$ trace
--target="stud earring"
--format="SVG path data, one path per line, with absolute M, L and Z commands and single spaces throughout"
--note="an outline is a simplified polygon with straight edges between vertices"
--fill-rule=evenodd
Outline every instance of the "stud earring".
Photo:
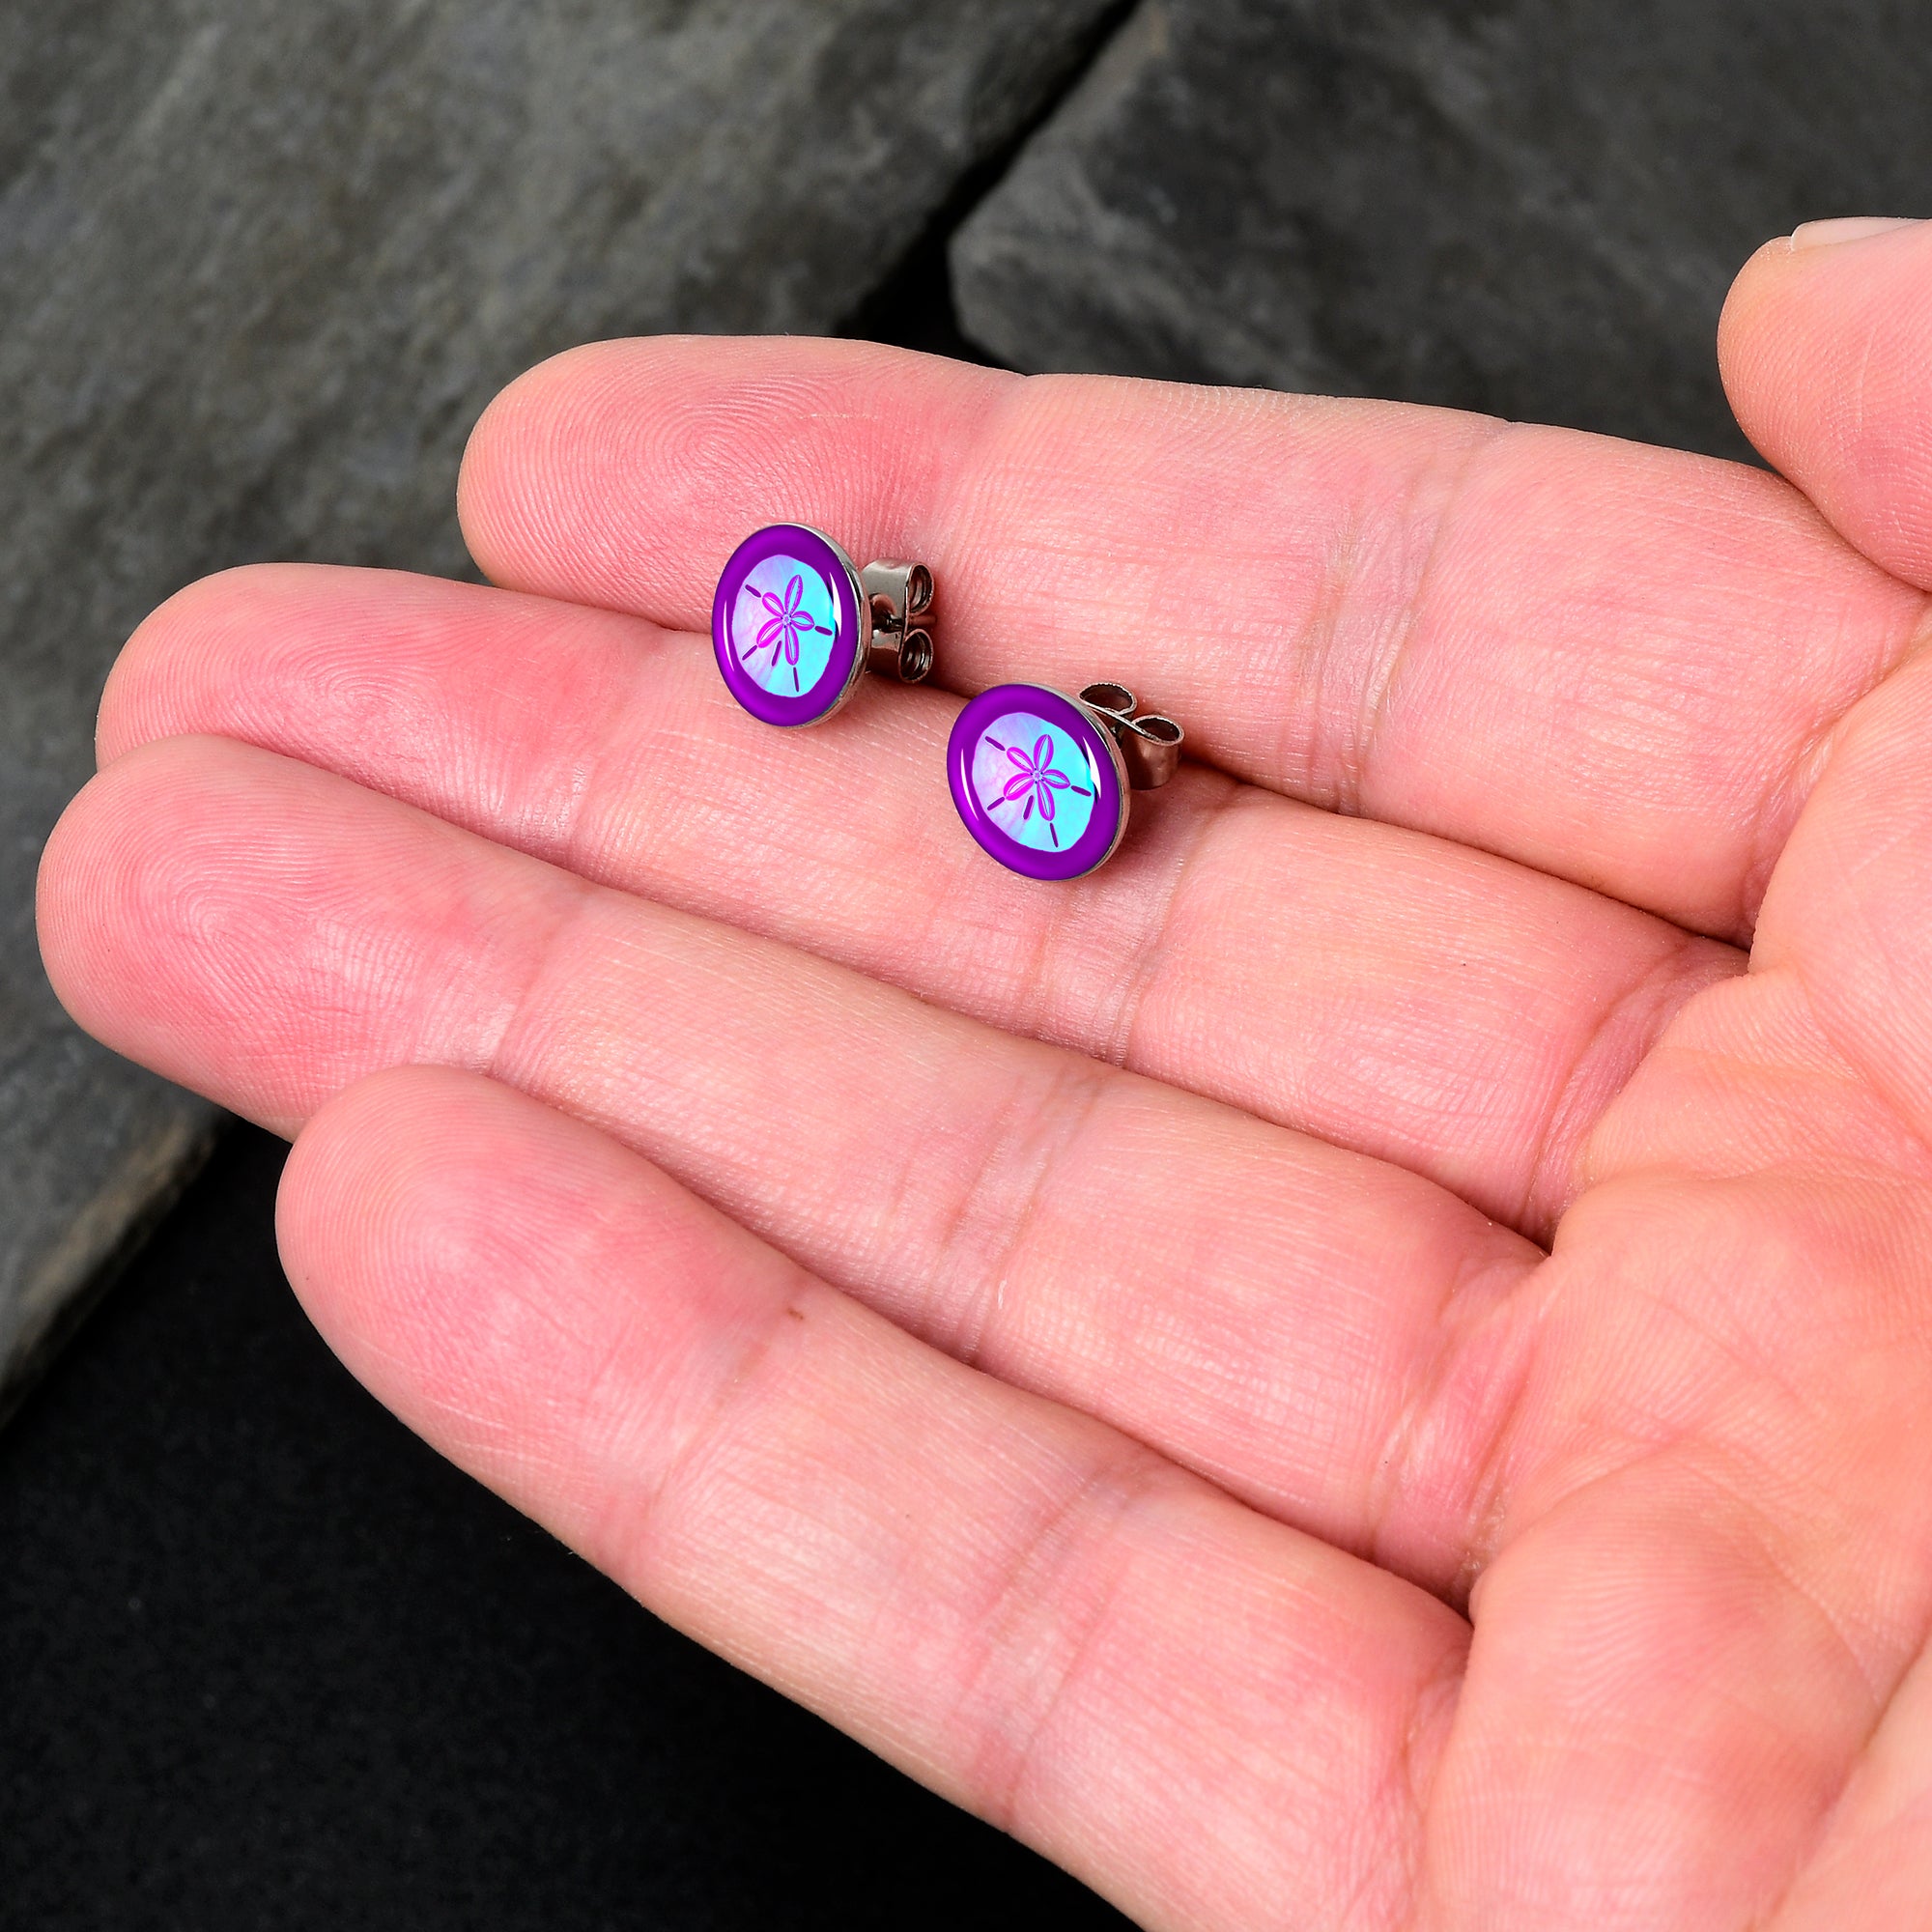
M 715 655 L 726 686 L 742 707 L 765 723 L 783 726 L 812 724 L 829 717 L 845 702 L 867 668 L 911 684 L 923 680 L 932 666 L 932 576 L 923 563 L 873 562 L 860 572 L 843 550 L 818 530 L 800 525 L 781 524 L 760 528 L 739 545 L 724 568 L 714 597 L 712 628 Z
M 1130 791 L 1157 788 L 1175 776 L 1184 733 L 1171 718 L 1137 714 L 1134 695 L 1121 685 L 1101 683 L 1083 688 L 1077 699 L 1041 686 L 1007 683 L 971 699 L 954 723 L 948 747 L 948 777 L 953 802 L 969 833 L 987 853 L 1009 868 L 1034 879 L 1062 880 L 1084 876 L 1111 857 L 1126 827 Z

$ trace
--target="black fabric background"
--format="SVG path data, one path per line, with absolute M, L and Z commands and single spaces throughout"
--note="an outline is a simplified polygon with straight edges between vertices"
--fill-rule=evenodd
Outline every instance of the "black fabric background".
M 282 1144 L 239 1128 L 0 1439 L 0 1924 L 8 1932 L 96 1928 L 624 1928 L 984 1927 L 1037 1919 L 1076 1932 L 1125 1922 L 1042 1861 L 923 1791 L 823 1724 L 682 1638 L 409 1434 L 349 1378 L 308 1325 L 281 1276 L 270 1222 Z

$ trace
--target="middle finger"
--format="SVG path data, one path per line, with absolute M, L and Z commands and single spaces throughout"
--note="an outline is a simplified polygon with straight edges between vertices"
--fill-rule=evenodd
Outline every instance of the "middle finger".
M 1014 878 L 984 859 L 955 820 L 939 774 L 956 699 L 939 691 L 873 689 L 821 731 L 776 731 L 748 720 L 724 693 L 702 642 L 634 618 L 500 591 L 388 573 L 277 565 L 213 578 L 174 599 L 137 632 L 108 688 L 99 729 L 103 760 L 157 736 L 226 734 L 320 765 L 593 879 L 783 940 L 1001 1026 L 1119 1064 L 1422 1174 L 1536 1237 L 1566 1203 L 1579 1142 L 1670 1016 L 1695 990 L 1743 969 L 1736 950 L 1512 862 L 1401 828 L 1329 814 L 1199 768 L 1137 810 L 1126 845 L 1103 871 L 1058 888 Z

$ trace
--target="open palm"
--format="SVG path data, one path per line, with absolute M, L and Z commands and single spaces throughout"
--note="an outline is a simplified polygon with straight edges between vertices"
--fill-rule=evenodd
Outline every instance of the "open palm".
M 375 572 L 273 566 L 194 585 L 142 627 L 108 686 L 96 779 L 49 846 L 41 907 L 48 968 L 72 1012 L 118 1048 L 298 1139 L 282 1187 L 281 1242 L 297 1291 L 349 1366 L 419 1431 L 672 1619 L 1162 1927 L 1693 1928 L 1923 1926 L 1932 1905 L 1932 663 L 1920 652 L 1932 568 L 1932 228 L 1765 254 L 1734 294 L 1724 349 L 1740 416 L 1795 483 L 1689 456 L 1411 408 L 991 373 L 853 344 L 687 340 L 602 345 L 542 366 L 493 406 L 467 458 L 462 508 L 491 589 Z M 700 637 L 718 566 L 748 529 L 785 518 L 934 566 L 949 683 L 1122 681 L 1184 723 L 1198 756 L 1091 879 L 1048 888 L 989 864 L 947 805 L 948 692 L 875 688 L 819 732 L 770 731 L 734 708 Z

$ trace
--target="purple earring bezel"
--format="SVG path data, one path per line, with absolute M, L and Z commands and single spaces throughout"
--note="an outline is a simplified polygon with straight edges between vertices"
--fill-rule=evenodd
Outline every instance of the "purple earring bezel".
M 762 527 L 742 541 L 724 567 L 714 596 L 712 627 L 715 657 L 725 684 L 735 700 L 749 713 L 768 724 L 799 727 L 819 722 L 838 709 L 863 674 L 866 662 L 866 606 L 855 566 L 842 550 L 820 531 L 804 525 L 781 524 Z M 747 672 L 733 648 L 730 634 L 730 615 L 748 574 L 773 554 L 790 554 L 814 565 L 834 587 L 838 627 L 824 672 L 807 691 L 793 696 L 768 691 Z
M 969 834 L 990 857 L 1012 871 L 1040 881 L 1061 881 L 1083 876 L 1107 861 L 1118 844 L 1126 824 L 1128 791 L 1124 767 L 1112 736 L 1075 700 L 1051 688 L 1018 683 L 994 687 L 972 699 L 956 719 L 948 743 L 947 771 L 953 803 Z M 1092 817 L 1080 838 L 1064 851 L 1037 850 L 1012 838 L 996 824 L 971 786 L 972 761 L 981 735 L 1001 717 L 1019 710 L 1031 711 L 1058 725 L 1091 753 L 1098 787 Z

